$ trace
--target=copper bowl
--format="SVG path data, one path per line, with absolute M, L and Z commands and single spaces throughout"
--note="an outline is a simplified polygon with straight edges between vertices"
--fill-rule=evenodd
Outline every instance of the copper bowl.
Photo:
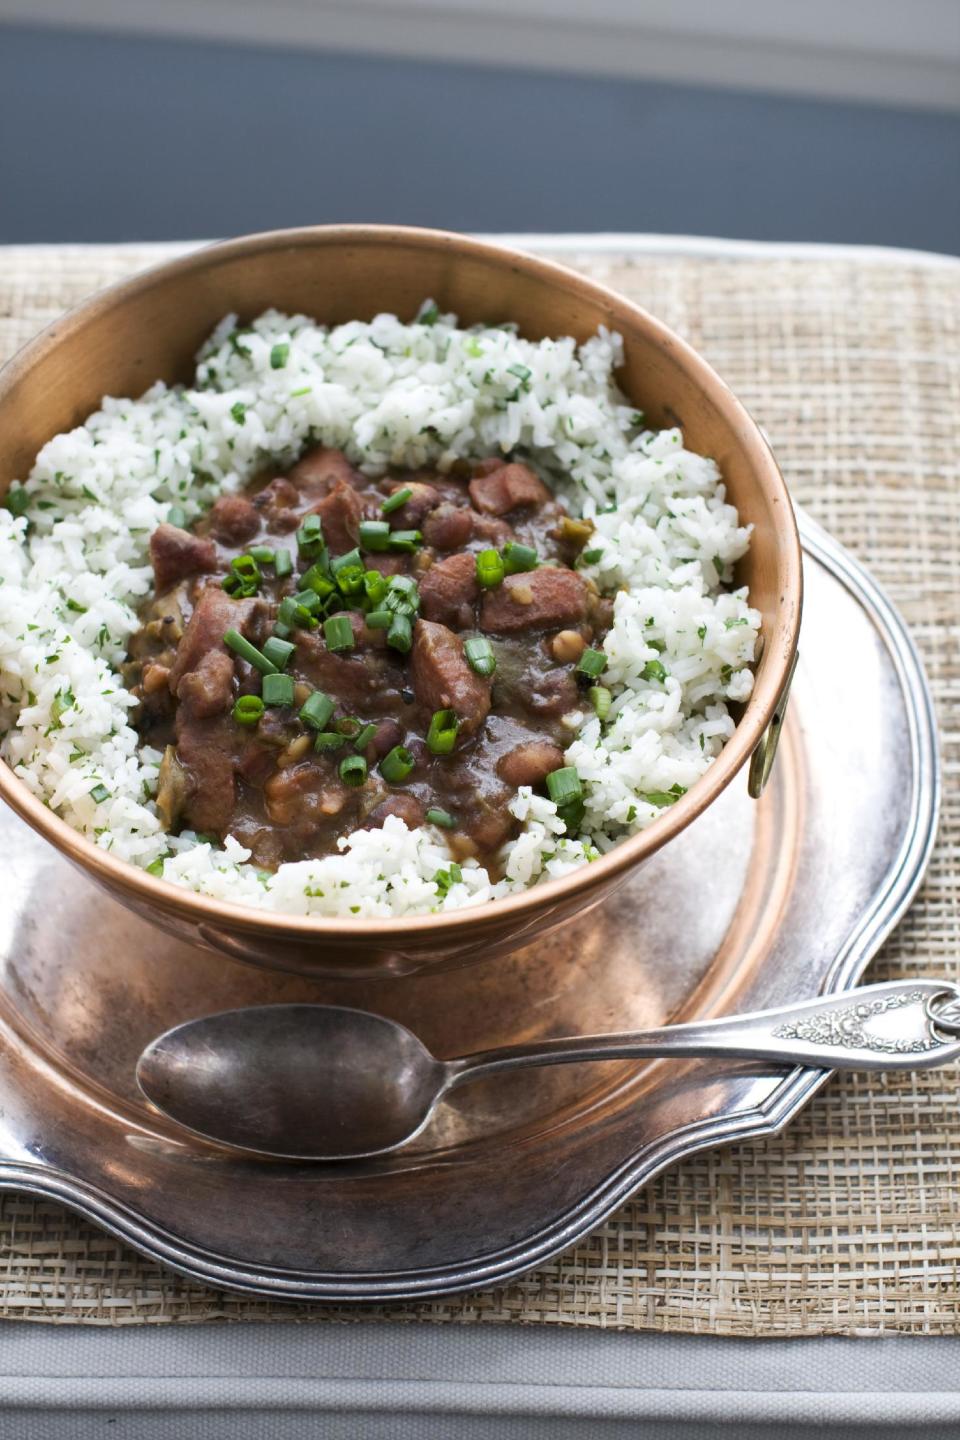
M 138 396 L 158 377 L 173 382 L 188 377 L 197 348 L 219 320 L 231 310 L 248 320 L 271 306 L 334 324 L 388 310 L 410 318 L 428 295 L 467 324 L 513 319 L 528 338 L 569 335 L 583 341 L 602 324 L 623 334 L 626 358 L 618 379 L 627 396 L 658 425 L 681 424 L 689 448 L 715 457 L 740 516 L 755 526 L 751 548 L 737 575 L 763 616 L 763 649 L 753 693 L 729 742 L 705 776 L 652 826 L 584 869 L 506 900 L 450 913 L 392 920 L 350 920 L 277 916 L 210 899 L 167 884 L 102 851 L 51 812 L 0 762 L 0 794 L 26 821 L 123 904 L 180 937 L 258 965 L 315 975 L 391 975 L 464 964 L 516 949 L 601 901 L 643 861 L 691 823 L 728 785 L 761 743 L 786 684 L 796 647 L 801 607 L 802 577 L 799 541 L 787 490 L 769 449 L 752 418 L 708 365 L 670 330 L 625 298 L 554 263 L 450 233 L 382 226 L 332 226 L 266 233 L 205 248 L 97 294 L 60 319 L 24 348 L 0 374 L 0 494 L 29 471 L 40 447 L 56 434 L 82 423 L 105 395 Z

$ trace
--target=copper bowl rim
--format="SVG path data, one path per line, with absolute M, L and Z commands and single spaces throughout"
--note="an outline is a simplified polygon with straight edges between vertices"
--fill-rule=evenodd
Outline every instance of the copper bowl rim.
M 506 246 L 445 231 L 392 225 L 344 224 L 263 232 L 205 246 L 94 293 L 43 330 L 0 369 L 0 401 L 22 376 L 91 316 L 121 308 L 129 298 L 153 286 L 246 254 L 296 247 L 411 243 L 420 249 L 459 253 L 509 267 L 604 305 L 614 318 L 625 314 L 662 347 L 669 348 L 736 433 L 753 469 L 778 501 L 782 522 L 777 536 L 787 580 L 779 600 L 776 633 L 783 639 L 778 656 L 769 655 L 732 737 L 709 769 L 677 803 L 647 829 L 618 843 L 609 853 L 567 875 L 495 902 L 497 918 L 521 920 L 581 892 L 585 904 L 593 890 L 623 874 L 674 838 L 715 800 L 752 755 L 769 723 L 783 690 L 799 633 L 802 592 L 801 548 L 788 490 L 767 441 L 750 414 L 715 371 L 690 345 L 641 307 L 609 288 L 559 264 Z M 62 853 L 110 887 L 126 892 L 151 908 L 188 913 L 196 923 L 215 921 L 258 932 L 272 932 L 279 939 L 349 937 L 392 944 L 426 930 L 436 939 L 479 920 L 483 906 L 468 906 L 451 912 L 376 919 L 285 915 L 208 897 L 151 876 L 131 862 L 111 856 L 50 811 L 0 759 L 0 797 Z

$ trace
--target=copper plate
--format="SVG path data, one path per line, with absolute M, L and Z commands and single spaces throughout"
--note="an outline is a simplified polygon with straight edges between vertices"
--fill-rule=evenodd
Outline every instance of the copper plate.
M 743 1007 L 766 1006 L 852 985 L 916 891 L 933 842 L 938 795 L 936 730 L 927 684 L 904 624 L 865 572 L 816 526 L 802 520 L 808 588 L 799 667 L 772 781 L 759 804 L 747 798 L 745 776 L 598 909 L 526 950 L 456 973 L 369 982 L 318 983 L 250 969 L 172 940 L 106 897 L 9 812 L 0 816 L 5 863 L 0 881 L 0 1185 L 61 1199 L 141 1250 L 198 1279 L 253 1293 L 302 1299 L 383 1300 L 432 1295 L 501 1282 L 571 1245 L 666 1164 L 694 1150 L 781 1127 L 824 1081 L 823 1072 L 776 1072 L 716 1061 L 568 1066 L 493 1078 L 458 1093 L 414 1146 L 394 1157 L 337 1167 L 251 1161 L 182 1135 L 147 1112 L 135 1093 L 133 1062 L 149 1038 L 182 1019 L 232 1006 L 303 998 L 365 1006 L 402 1019 L 441 1056 L 560 1033 L 636 1028 Z

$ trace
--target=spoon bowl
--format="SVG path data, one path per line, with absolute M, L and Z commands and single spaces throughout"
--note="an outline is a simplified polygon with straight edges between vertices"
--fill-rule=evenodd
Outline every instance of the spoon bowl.
M 361 1158 L 396 1148 L 422 1130 L 444 1088 L 446 1069 L 406 1027 L 377 1015 L 345 1007 L 281 1004 L 222 1012 L 183 1024 L 158 1037 L 141 1055 L 135 1076 L 144 1095 L 158 1109 L 185 1128 L 208 1139 L 279 1158 L 319 1160 Z

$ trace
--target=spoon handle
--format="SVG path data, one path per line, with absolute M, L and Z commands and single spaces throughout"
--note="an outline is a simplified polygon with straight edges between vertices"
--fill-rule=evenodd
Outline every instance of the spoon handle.
M 448 1061 L 448 1086 L 483 1075 L 524 1066 L 612 1059 L 732 1057 L 770 1061 L 786 1066 L 803 1065 L 817 1069 L 902 1070 L 936 1067 L 960 1058 L 960 989 L 946 981 L 903 980 L 873 985 L 776 1009 L 693 1023 L 671 1025 L 643 1032 L 561 1038 L 473 1054 Z

